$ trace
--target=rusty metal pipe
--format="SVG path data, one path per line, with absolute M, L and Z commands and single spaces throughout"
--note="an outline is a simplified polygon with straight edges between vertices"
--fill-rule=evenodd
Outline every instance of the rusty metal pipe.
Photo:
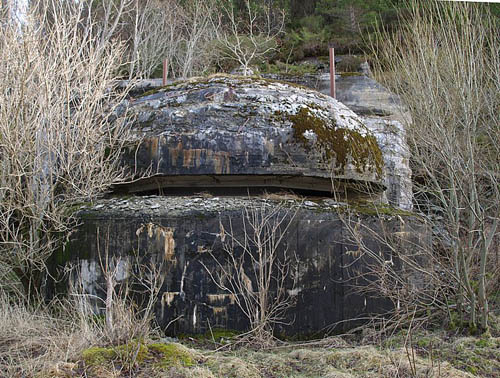
M 335 67 L 334 52 L 334 48 L 330 46 L 329 50 L 330 66 L 330 91 L 331 97 L 336 98 L 335 78 Z
M 163 76 L 162 85 L 165 86 L 167 85 L 168 69 L 168 59 L 164 59 L 163 62 Z

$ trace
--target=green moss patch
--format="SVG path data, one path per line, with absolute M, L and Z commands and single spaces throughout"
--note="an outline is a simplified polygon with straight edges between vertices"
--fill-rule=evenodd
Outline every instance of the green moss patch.
M 362 173 L 373 166 L 379 178 L 382 174 L 383 164 L 383 156 L 375 137 L 371 135 L 362 136 L 358 131 L 338 127 L 332 122 L 329 123 L 321 118 L 314 115 L 309 108 L 303 107 L 297 114 L 288 116 L 294 131 L 294 138 L 302 144 L 308 151 L 312 146 L 304 134 L 308 131 L 316 133 L 317 138 L 316 145 L 320 150 L 323 158 L 326 162 L 330 162 L 334 159 L 335 165 L 338 170 L 343 171 L 348 163 L 352 163 L 358 173 Z
M 101 365 L 109 362 L 116 358 L 116 352 L 111 348 L 93 347 L 83 351 L 82 354 L 83 359 L 86 365 L 89 366 Z
M 114 347 L 102 348 L 104 347 L 95 347 L 87 349 L 82 352 L 82 356 L 84 361 L 87 366 L 94 366 L 107 364 L 114 361 L 123 363 L 132 361 L 135 363 L 141 363 L 150 358 L 148 347 L 139 341 L 131 341 L 129 343 Z
M 139 341 L 131 341 L 129 343 L 115 347 L 114 350 L 118 359 L 122 361 L 130 361 L 139 364 L 150 358 L 148 347 Z
M 154 365 L 159 368 L 163 369 L 167 369 L 173 366 L 181 366 L 190 367 L 195 365 L 195 360 L 193 356 L 187 348 L 179 344 L 173 343 L 166 344 L 160 343 L 157 343 L 148 345 L 148 350 L 150 355 L 154 357 L 157 361 Z
M 168 84 L 164 86 L 160 86 L 155 88 L 153 88 L 143 93 L 136 96 L 138 98 L 140 98 L 152 95 L 160 92 L 164 92 L 169 89 L 183 82 L 184 81 L 178 81 L 180 82 L 176 82 Z
M 239 335 L 241 333 L 239 332 L 234 330 L 219 328 L 215 328 L 211 331 L 207 332 L 203 335 L 204 339 L 216 340 L 214 341 L 219 342 L 225 339 L 230 339 L 235 337 Z
M 363 74 L 359 72 L 341 72 L 338 74 L 342 77 L 346 77 L 359 76 L 363 76 Z
M 135 97 L 140 98 L 145 97 L 161 92 L 159 91 L 164 91 L 166 87 L 159 87 L 147 91 Z
M 177 336 L 183 343 L 191 347 L 196 348 L 204 348 L 211 349 L 217 346 L 234 342 L 241 333 L 233 330 L 220 328 L 214 328 L 210 331 L 208 331 L 203 334 L 181 334 Z
M 159 343 L 145 344 L 139 341 L 131 341 L 129 343 L 114 347 L 102 348 L 104 347 L 94 347 L 84 350 L 82 354 L 82 358 L 86 366 L 90 368 L 95 368 L 101 366 L 113 365 L 122 366 L 136 366 L 140 369 L 141 366 L 152 366 L 157 369 L 168 369 L 172 367 L 193 367 L 196 363 L 196 357 L 189 349 L 180 344 L 174 343 Z

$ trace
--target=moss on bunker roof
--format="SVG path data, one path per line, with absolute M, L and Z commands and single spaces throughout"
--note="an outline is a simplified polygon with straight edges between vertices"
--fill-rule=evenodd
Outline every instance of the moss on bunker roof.
M 297 114 L 287 116 L 293 122 L 294 137 L 303 144 L 306 149 L 311 148 L 311 144 L 305 135 L 309 132 L 315 133 L 317 139 L 314 146 L 320 149 L 324 160 L 328 162 L 334 160 L 335 168 L 344 170 L 347 164 L 351 163 L 360 174 L 366 170 L 374 168 L 379 176 L 382 176 L 383 162 L 383 157 L 374 135 L 362 135 L 357 131 L 341 127 L 337 127 L 335 120 L 327 121 L 314 115 L 308 108 L 304 107 Z

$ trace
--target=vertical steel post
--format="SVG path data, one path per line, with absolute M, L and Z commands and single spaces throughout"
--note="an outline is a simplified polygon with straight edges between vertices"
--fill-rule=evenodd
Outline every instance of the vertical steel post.
M 330 46 L 329 50 L 330 66 L 330 91 L 331 97 L 336 98 L 335 77 L 335 65 L 334 52 L 334 48 Z
M 168 69 L 168 59 L 164 59 L 163 62 L 163 79 L 162 83 L 164 87 L 165 86 L 167 85 Z

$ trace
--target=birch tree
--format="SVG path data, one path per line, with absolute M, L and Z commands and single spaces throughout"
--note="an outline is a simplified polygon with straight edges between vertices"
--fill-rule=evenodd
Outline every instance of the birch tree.
M 245 0 L 243 10 L 238 11 L 231 1 L 228 5 L 222 6 L 222 12 L 220 16 L 217 20 L 216 34 L 219 47 L 219 53 L 221 57 L 237 63 L 242 69 L 245 76 L 249 74 L 249 69 L 250 65 L 266 57 L 272 52 L 277 50 L 277 38 L 282 34 L 284 27 L 284 11 L 278 11 L 278 18 L 273 13 L 274 9 L 269 5 L 261 5 L 249 0 Z

